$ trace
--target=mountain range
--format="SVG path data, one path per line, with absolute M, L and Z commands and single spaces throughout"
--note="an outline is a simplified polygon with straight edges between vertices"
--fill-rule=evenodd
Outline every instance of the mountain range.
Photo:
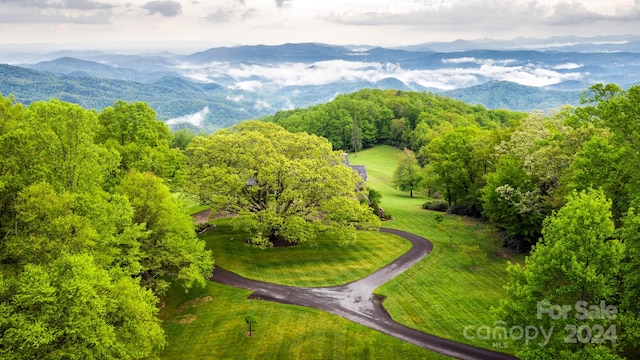
M 192 54 L 158 53 L 124 54 L 100 51 L 60 51 L 43 53 L 0 49 L 0 90 L 3 95 L 13 94 L 19 102 L 28 103 L 53 97 L 99 110 L 119 100 L 148 102 L 157 112 L 159 117 L 175 128 L 190 127 L 200 131 L 211 131 L 244 120 L 271 114 L 279 110 L 308 106 L 329 101 L 339 94 L 370 88 L 433 92 L 490 108 L 502 108 L 521 111 L 550 110 L 566 105 L 578 105 L 581 93 L 594 83 L 615 83 L 624 88 L 640 83 L 640 38 L 624 37 L 525 39 L 502 41 L 488 40 L 425 44 L 395 49 L 366 46 L 338 46 L 312 43 L 271 46 L 262 45 L 213 48 Z

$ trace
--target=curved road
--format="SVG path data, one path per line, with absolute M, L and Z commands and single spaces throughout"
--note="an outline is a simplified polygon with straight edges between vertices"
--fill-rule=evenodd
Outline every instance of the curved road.
M 347 284 L 332 287 L 310 288 L 288 286 L 247 279 L 218 267 L 214 272 L 211 280 L 220 283 L 254 291 L 250 298 L 268 300 L 282 303 L 305 306 L 320 309 L 430 350 L 449 356 L 462 359 L 517 359 L 510 355 L 456 342 L 418 331 L 395 322 L 383 308 L 381 299 L 372 294 L 375 289 L 411 267 L 429 254 L 433 247 L 431 242 L 414 234 L 399 230 L 383 228 L 379 231 L 400 236 L 412 243 L 412 249 L 384 267 L 364 278 Z

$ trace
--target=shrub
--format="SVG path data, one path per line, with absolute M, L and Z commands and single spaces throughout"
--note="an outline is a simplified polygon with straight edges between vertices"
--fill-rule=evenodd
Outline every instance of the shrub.
M 447 202 L 440 199 L 428 199 L 422 206 L 423 209 L 435 211 L 443 212 L 447 211 L 448 207 L 448 203 Z
M 452 205 L 447 211 L 447 213 L 452 214 L 477 218 L 481 217 L 481 213 L 476 207 L 472 205 L 468 205 L 456 204 L 457 205 Z

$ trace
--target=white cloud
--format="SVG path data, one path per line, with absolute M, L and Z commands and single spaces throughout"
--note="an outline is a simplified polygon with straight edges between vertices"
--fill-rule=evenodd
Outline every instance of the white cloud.
M 257 100 L 254 106 L 255 109 L 258 110 L 263 110 L 272 108 L 272 107 L 268 102 L 261 100 Z
M 554 70 L 574 70 L 583 67 L 583 65 L 581 64 L 571 63 L 567 63 L 565 64 L 561 64 L 553 67 Z
M 216 63 L 201 67 L 188 69 L 188 76 L 198 73 L 199 77 L 224 82 L 229 89 L 255 92 L 267 88 L 274 88 L 290 86 L 318 86 L 347 81 L 365 81 L 374 83 L 389 78 L 395 78 L 410 86 L 414 84 L 423 87 L 447 90 L 475 85 L 481 82 L 492 80 L 509 81 L 528 86 L 547 86 L 570 80 L 578 80 L 584 76 L 579 72 L 566 72 L 582 67 L 578 64 L 565 64 L 554 66 L 547 66 L 540 64 L 519 64 L 515 59 L 482 59 L 471 57 L 463 57 L 442 60 L 447 64 L 452 64 L 456 66 L 433 69 L 406 69 L 398 64 L 373 62 L 336 60 L 316 62 L 312 64 L 296 63 L 284 63 L 272 66 L 260 65 L 233 65 L 226 63 Z
M 513 64 L 517 62 L 517 60 L 513 59 L 493 60 L 495 59 L 479 59 L 472 57 L 464 57 L 460 58 L 442 59 L 442 62 L 446 64 L 458 64 L 471 63 L 481 65 L 506 65 Z
M 155 0 L 146 3 L 141 7 L 148 11 L 150 15 L 158 13 L 166 17 L 173 17 L 182 14 L 182 7 L 181 3 L 171 0 Z
M 205 106 L 202 110 L 193 114 L 187 115 L 180 117 L 171 119 L 166 122 L 167 125 L 175 125 L 183 123 L 187 123 L 197 127 L 201 126 L 206 117 L 210 112 L 209 106 Z
M 230 96 L 227 96 L 226 99 L 229 100 L 233 101 L 237 103 L 243 100 L 244 99 L 244 95 L 239 95 L 234 97 Z
M 254 80 L 250 80 L 252 81 L 241 81 L 233 84 L 229 86 L 230 89 L 235 90 L 243 90 L 253 92 L 255 92 L 262 89 L 263 85 L 262 82 Z
M 542 37 L 572 35 L 589 36 L 640 34 L 640 3 L 633 0 L 363 0 L 342 1 L 338 0 L 309 1 L 295 0 L 214 0 L 208 1 L 154 0 L 0 0 L 0 33 L 12 35 L 0 40 L 0 44 L 16 43 L 21 44 L 46 42 L 60 44 L 80 44 L 87 48 L 139 48 L 138 44 L 143 43 L 160 50 L 174 50 L 189 41 L 199 45 L 188 47 L 194 51 L 221 45 L 254 44 L 280 44 L 290 42 L 314 42 L 390 46 L 408 45 L 436 41 L 471 40 L 485 38 L 502 39 L 522 37 Z

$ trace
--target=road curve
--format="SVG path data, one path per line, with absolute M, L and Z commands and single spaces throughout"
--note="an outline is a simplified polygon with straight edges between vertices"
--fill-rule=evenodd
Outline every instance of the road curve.
M 428 255 L 433 247 L 431 242 L 417 235 L 400 230 L 381 228 L 381 232 L 397 235 L 411 242 L 412 246 L 410 250 L 392 262 L 366 277 L 350 283 L 337 286 L 312 288 L 288 286 L 247 279 L 217 266 L 210 280 L 224 284 L 253 291 L 251 298 L 316 308 L 342 317 L 376 330 L 441 354 L 462 359 L 517 359 L 510 355 L 457 342 L 432 335 L 408 327 L 393 321 L 382 305 L 382 299 L 372 294 L 375 289 L 411 267 Z

